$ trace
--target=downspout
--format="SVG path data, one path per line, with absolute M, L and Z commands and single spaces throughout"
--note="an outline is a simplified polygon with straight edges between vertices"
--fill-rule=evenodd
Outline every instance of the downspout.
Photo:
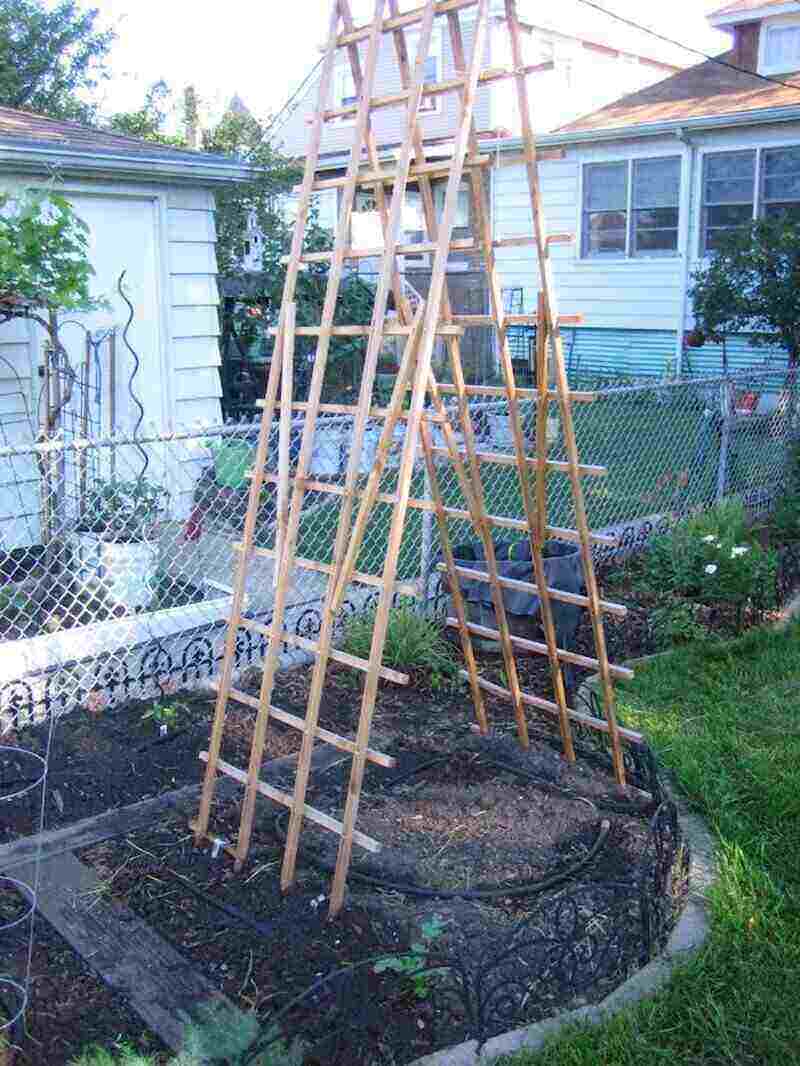
M 688 291 L 691 257 L 691 248 L 693 204 L 695 177 L 696 146 L 682 128 L 676 131 L 677 138 L 684 144 L 688 154 L 688 162 L 686 182 L 687 188 L 680 240 L 683 251 L 678 312 L 678 317 L 676 325 L 675 372 L 677 378 L 681 377 L 683 370 L 684 337 L 688 300 Z

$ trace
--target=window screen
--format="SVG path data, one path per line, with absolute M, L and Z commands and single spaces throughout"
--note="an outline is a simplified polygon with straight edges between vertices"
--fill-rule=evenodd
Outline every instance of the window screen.
M 709 252 L 718 247 L 720 237 L 745 225 L 753 218 L 754 208 L 756 152 L 752 151 L 713 154 L 705 157 L 703 179 L 703 226 L 702 252 Z
M 624 256 L 626 252 L 626 242 L 628 195 L 628 163 L 588 164 L 584 170 L 583 213 L 583 256 Z
M 800 146 L 776 149 L 765 149 L 762 153 L 762 216 L 767 217 L 783 216 L 795 221 L 800 221 Z
M 663 159 L 637 160 L 633 165 L 633 200 L 631 246 L 631 254 L 651 255 L 676 253 L 678 246 L 678 228 L 680 195 L 681 161 L 679 157 Z
M 800 25 L 795 25 L 767 27 L 764 51 L 764 66 L 765 70 L 785 72 L 800 70 Z

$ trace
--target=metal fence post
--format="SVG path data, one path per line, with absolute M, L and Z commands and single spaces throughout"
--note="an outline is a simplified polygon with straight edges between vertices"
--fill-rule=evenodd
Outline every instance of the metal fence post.
M 725 378 L 720 385 L 721 433 L 717 477 L 716 502 L 720 503 L 726 496 L 729 473 L 730 441 L 731 437 L 732 421 L 734 417 L 732 399 L 732 384 Z

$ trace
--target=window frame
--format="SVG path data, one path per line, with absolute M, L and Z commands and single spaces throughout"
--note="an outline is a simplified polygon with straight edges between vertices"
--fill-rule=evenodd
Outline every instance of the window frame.
M 699 184 L 697 189 L 698 219 L 697 252 L 700 259 L 706 259 L 713 253 L 706 248 L 706 241 L 704 181 L 706 159 L 710 156 L 716 156 L 749 152 L 755 152 L 755 163 L 753 185 L 753 210 L 751 218 L 753 221 L 766 217 L 763 210 L 765 202 L 764 193 L 764 181 L 765 177 L 764 162 L 765 153 L 793 148 L 800 149 L 800 138 L 786 142 L 778 142 L 748 147 L 735 147 L 719 149 L 702 149 L 698 177 Z M 800 197 L 796 202 L 800 205 Z
M 430 52 L 428 58 L 435 57 L 437 64 L 437 76 L 434 84 L 440 84 L 444 79 L 444 68 L 443 35 L 441 27 L 435 26 L 431 32 Z M 421 118 L 441 113 L 443 94 L 437 94 L 431 97 L 422 97 L 417 115 Z M 406 43 L 410 68 L 413 73 L 419 42 L 420 30 L 409 30 L 406 34 Z
M 580 183 L 577 255 L 579 261 L 587 263 L 628 263 L 636 261 L 673 259 L 682 256 L 682 230 L 684 195 L 684 155 L 670 152 L 662 154 L 651 154 L 621 158 L 604 158 L 583 162 L 580 169 Z M 678 163 L 678 194 L 676 232 L 676 246 L 674 250 L 657 251 L 653 250 L 635 251 L 635 218 L 637 211 L 646 209 L 634 207 L 634 179 L 636 167 L 640 163 L 672 161 Z M 626 172 L 625 249 L 618 253 L 591 253 L 587 246 L 587 212 L 585 202 L 587 187 L 586 174 L 590 166 L 625 165 Z
M 767 65 L 767 44 L 770 31 L 775 29 L 796 28 L 800 34 L 800 17 L 796 14 L 785 14 L 763 20 L 759 37 L 758 64 L 758 73 L 766 75 L 775 75 L 799 72 L 800 65 L 787 67 L 781 64 Z

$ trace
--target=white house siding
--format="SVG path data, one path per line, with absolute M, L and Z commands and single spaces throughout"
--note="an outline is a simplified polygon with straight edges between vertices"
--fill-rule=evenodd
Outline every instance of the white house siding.
M 120 336 L 128 311 L 116 291 L 118 275 L 126 270 L 125 289 L 136 311 L 128 335 L 141 364 L 133 386 L 146 411 L 143 430 L 150 434 L 197 423 L 219 423 L 221 419 L 213 193 L 205 189 L 154 184 L 67 180 L 61 189 L 89 225 L 90 257 L 96 271 L 91 291 L 110 300 L 111 308 L 79 317 L 91 330 L 118 326 L 117 354 L 116 427 L 121 433 L 130 430 L 138 412 L 128 396 L 127 381 L 134 362 Z M 41 332 L 27 323 L 13 322 L 0 325 L 0 445 L 29 442 L 37 431 Z M 0 551 L 37 542 L 39 534 L 37 516 L 39 508 L 36 468 L 31 459 L 0 460 Z M 170 456 L 154 457 L 149 473 L 170 486 L 179 515 L 187 511 L 198 466 L 183 444 Z M 83 351 L 83 332 L 71 325 L 61 332 L 74 365 L 79 365 Z M 7 176 L 3 187 L 13 192 L 36 181 Z M 106 378 L 101 432 L 110 430 Z M 120 476 L 129 456 L 120 452 Z
M 308 119 L 314 114 L 320 84 L 316 78 L 281 129 L 278 139 L 279 145 L 287 155 L 301 157 L 305 154 L 309 135 Z M 420 113 L 420 123 L 425 139 L 453 136 L 459 116 L 459 98 L 455 92 L 440 95 L 438 112 Z M 392 35 L 384 35 L 381 40 L 374 95 L 387 95 L 402 90 Z M 401 105 L 375 111 L 372 116 L 373 127 L 378 144 L 396 144 L 403 140 L 407 109 Z M 322 156 L 347 152 L 352 144 L 354 129 L 353 121 L 326 122 L 320 149 Z M 490 129 L 490 99 L 488 87 L 477 90 L 474 119 L 479 130 Z M 439 31 L 442 35 L 443 81 L 457 77 L 447 30 L 445 25 Z M 464 46 L 468 60 L 472 53 L 474 24 L 464 20 Z M 483 65 L 489 65 L 490 48 L 487 36 Z M 333 98 L 336 88 L 336 78 L 329 103 L 330 109 L 340 105 Z M 367 45 L 363 41 L 360 46 L 363 68 Z M 342 50 L 338 63 L 347 63 L 346 54 Z
M 691 148 L 675 136 L 567 146 L 562 160 L 543 162 L 540 169 L 544 210 L 549 231 L 575 234 L 573 245 L 554 245 L 551 250 L 560 308 L 564 314 L 583 313 L 584 324 L 568 337 L 573 364 L 633 373 L 661 373 L 676 366 L 683 329 L 692 327 L 691 301 L 685 297 L 687 283 L 700 262 L 700 211 L 703 155 L 709 151 L 800 144 L 800 127 L 778 124 L 769 126 L 691 134 Z M 638 257 L 626 260 L 581 258 L 582 167 L 586 164 L 673 155 L 682 157 L 682 182 L 678 255 L 671 257 Z M 500 155 L 500 165 L 493 170 L 493 207 L 495 234 L 500 238 L 531 234 L 532 219 L 524 166 L 510 154 Z M 538 269 L 533 248 L 498 249 L 498 262 L 504 287 L 523 287 L 525 310 L 534 310 L 538 291 Z M 730 365 L 742 367 L 761 363 L 768 357 L 772 365 L 784 361 L 782 353 L 754 347 L 743 338 L 730 340 L 727 352 Z M 721 350 L 709 345 L 680 356 L 687 370 L 712 371 L 721 368 Z

